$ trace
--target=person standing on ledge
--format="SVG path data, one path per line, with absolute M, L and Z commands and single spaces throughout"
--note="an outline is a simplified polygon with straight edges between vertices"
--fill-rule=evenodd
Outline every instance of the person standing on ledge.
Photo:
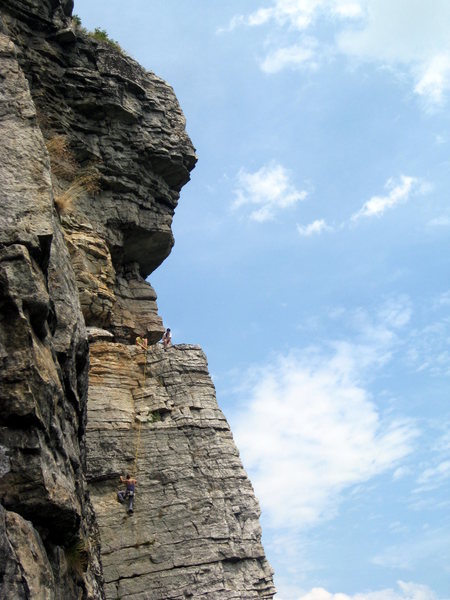
M 171 345 L 172 337 L 171 331 L 170 328 L 167 328 L 162 338 L 162 342 L 165 350 Z

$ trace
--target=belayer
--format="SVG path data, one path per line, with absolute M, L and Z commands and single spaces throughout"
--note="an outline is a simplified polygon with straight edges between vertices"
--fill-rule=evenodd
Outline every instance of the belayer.
M 162 338 L 162 341 L 164 349 L 165 351 L 171 344 L 172 340 L 172 336 L 170 328 L 167 328 Z
M 147 350 L 148 348 L 148 342 L 147 338 L 142 338 L 138 336 L 136 339 L 136 345 L 140 346 L 143 350 Z
M 126 477 L 120 476 L 121 483 L 125 483 L 126 487 L 124 490 L 117 492 L 117 497 L 119 502 L 123 504 L 128 499 L 128 513 L 131 514 L 133 513 L 133 505 L 135 493 L 135 486 L 137 485 L 137 481 L 135 478 L 131 478 L 129 474 L 127 474 Z

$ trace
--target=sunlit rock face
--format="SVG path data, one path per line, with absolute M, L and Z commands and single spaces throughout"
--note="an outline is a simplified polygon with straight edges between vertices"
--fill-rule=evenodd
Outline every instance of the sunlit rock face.
M 99 342 L 91 345 L 91 364 L 87 434 L 88 452 L 88 477 L 90 481 L 91 495 L 101 532 L 106 598 L 231 598 L 235 599 L 272 598 L 274 593 L 272 574 L 260 542 L 259 509 L 252 487 L 243 468 L 227 422 L 217 404 L 205 357 L 199 346 L 181 345 L 164 350 L 160 345 L 145 352 L 135 346 Z M 135 475 L 138 481 L 134 514 L 128 515 L 125 507 L 118 503 L 114 491 L 119 488 L 119 474 L 126 471 Z
M 185 127 L 185 120 L 171 87 L 106 42 L 98 42 L 71 23 L 71 0 L 0 0 L 1 15 L 0 30 L 0 183 L 2 192 L 0 218 L 0 349 L 2 364 L 0 379 L 0 489 L 1 507 L 0 597 L 23 598 L 236 598 L 273 598 L 272 573 L 260 544 L 259 509 L 226 421 L 217 404 L 204 355 L 199 347 L 186 345 L 163 349 L 158 343 L 164 329 L 157 309 L 155 292 L 145 278 L 168 257 L 173 244 L 171 225 L 180 192 L 197 160 Z M 138 483 L 134 514 L 130 517 L 116 499 L 119 474 L 135 473 Z M 148 339 L 148 351 L 135 344 L 136 336 Z

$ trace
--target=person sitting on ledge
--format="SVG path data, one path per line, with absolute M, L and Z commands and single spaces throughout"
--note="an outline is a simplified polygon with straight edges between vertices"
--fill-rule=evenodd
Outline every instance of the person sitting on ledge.
M 142 338 L 138 336 L 136 339 L 136 345 L 140 346 L 142 349 L 147 350 L 148 348 L 148 342 L 147 338 Z
M 164 351 L 165 349 L 166 351 L 171 344 L 172 336 L 170 328 L 167 328 L 162 338 L 162 342 L 164 347 Z
M 127 474 L 126 477 L 120 476 L 121 483 L 125 483 L 126 486 L 125 490 L 117 492 L 117 497 L 119 502 L 123 504 L 126 499 L 128 500 L 128 513 L 131 514 L 133 513 L 133 506 L 135 491 L 135 486 L 137 485 L 137 481 L 135 478 L 131 478 L 129 474 Z

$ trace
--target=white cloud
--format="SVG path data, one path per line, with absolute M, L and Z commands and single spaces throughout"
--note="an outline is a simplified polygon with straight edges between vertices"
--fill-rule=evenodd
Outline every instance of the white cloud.
M 354 349 L 359 352 L 363 346 L 366 350 L 360 353 L 359 362 L 365 369 L 372 365 L 383 366 L 391 357 L 392 353 L 397 347 L 399 343 L 398 332 L 409 323 L 413 312 L 411 302 L 407 295 L 400 295 L 382 301 L 373 316 L 362 310 L 357 310 L 350 314 L 353 327 L 357 332 L 356 338 L 359 342 Z
M 365 60 L 377 60 L 389 63 L 402 62 L 407 63 L 421 60 L 424 55 L 433 54 L 442 43 L 448 44 L 444 37 L 439 34 L 439 29 L 443 34 L 443 27 L 437 23 L 444 15 L 449 13 L 445 6 L 446 2 L 441 0 L 436 0 L 432 9 L 420 0 L 397 0 L 393 3 L 389 0 L 365 0 L 360 3 L 364 8 L 364 19 L 358 23 L 358 28 L 344 30 L 338 33 L 337 44 L 339 49 L 344 53 Z M 438 32 L 438 39 L 433 39 L 430 35 L 430 31 Z
M 425 99 L 428 106 L 442 104 L 445 92 L 450 88 L 450 43 L 448 32 L 450 21 L 450 4 L 445 0 L 435 0 L 432 4 L 417 0 L 370 0 L 361 3 L 365 8 L 364 26 L 354 30 L 348 29 L 339 33 L 337 37 L 337 48 L 343 53 L 362 61 L 371 61 L 407 70 L 414 82 L 414 91 Z
M 446 307 L 450 306 L 450 290 L 447 291 L 442 293 L 434 300 L 433 306 L 436 310 L 442 307 Z
M 320 220 L 316 220 L 309 224 L 305 226 L 297 225 L 297 228 L 299 235 L 308 237 L 314 234 L 319 234 L 325 231 L 330 231 L 333 229 L 327 225 L 325 221 L 322 219 Z
M 427 62 L 423 64 L 416 84 L 414 90 L 419 95 L 425 97 L 431 107 L 435 105 L 442 105 L 444 100 L 444 95 L 450 88 L 450 54 L 439 54 L 434 56 Z
M 290 174 L 282 165 L 275 163 L 270 163 L 252 174 L 243 169 L 238 173 L 237 180 L 238 187 L 235 191 L 235 199 L 232 205 L 233 209 L 237 209 L 247 205 L 258 208 L 251 211 L 249 216 L 253 220 L 262 222 L 274 219 L 278 212 L 293 206 L 307 197 L 307 191 L 298 191 L 290 180 Z
M 412 306 L 409 297 L 404 295 L 387 300 L 380 308 L 378 312 L 378 317 L 381 322 L 385 324 L 385 326 L 395 329 L 403 327 L 410 322 L 412 314 Z
M 448 537 L 449 533 L 448 528 L 443 522 L 439 530 L 429 530 L 425 529 L 414 537 L 408 536 L 407 540 L 403 543 L 389 546 L 372 558 L 372 563 L 386 568 L 408 570 L 412 572 L 420 568 L 423 568 L 424 564 L 431 564 L 435 567 L 447 568 L 449 557 Z M 429 511 L 436 507 L 428 506 Z
M 389 179 L 385 186 L 388 192 L 385 196 L 374 196 L 364 203 L 361 209 L 352 215 L 351 220 L 356 221 L 362 218 L 380 216 L 387 210 L 392 208 L 398 204 L 407 202 L 414 191 L 420 188 L 418 178 L 401 175 L 400 180 L 397 184 L 393 178 Z
M 261 8 L 247 16 L 237 15 L 232 19 L 229 26 L 220 31 L 229 31 L 243 25 L 252 27 L 266 25 L 273 22 L 280 28 L 287 27 L 290 31 L 305 32 L 313 24 L 319 15 L 328 14 L 334 18 L 353 19 L 362 15 L 360 3 L 356 0 L 275 0 L 273 6 Z M 286 68 L 297 68 L 306 66 L 316 68 L 320 59 L 317 53 L 318 41 L 311 36 L 303 35 L 300 42 L 274 47 L 269 51 L 260 65 L 262 70 L 267 73 L 276 73 Z
M 406 203 L 413 197 L 419 195 L 427 194 L 433 188 L 430 184 L 415 177 L 401 175 L 398 180 L 391 178 L 385 183 L 386 194 L 373 196 L 367 201 L 363 205 L 358 211 L 351 215 L 350 220 L 342 223 L 337 229 L 343 228 L 364 218 L 380 217 L 388 210 L 392 209 L 398 205 Z M 297 225 L 298 233 L 302 236 L 308 236 L 325 231 L 330 231 L 334 229 L 327 225 L 324 219 L 314 221 L 310 224 L 305 226 Z M 434 221 L 428 223 L 428 226 L 432 225 L 441 224 Z
M 446 216 L 440 216 L 442 217 L 438 217 L 431 219 L 428 223 L 428 227 L 444 227 L 446 228 L 450 226 L 450 217 Z
M 296 67 L 311 59 L 299 50 L 304 47 L 302 37 L 309 33 L 319 18 L 328 22 L 327 31 L 332 31 L 326 39 L 320 39 L 320 47 L 331 47 L 334 54 L 342 54 L 353 60 L 383 65 L 407 73 L 415 93 L 423 99 L 427 109 L 442 105 L 450 88 L 450 39 L 448 32 L 450 25 L 450 3 L 446 0 L 434 0 L 433 4 L 418 0 L 321 0 L 273 0 L 272 4 L 259 9 L 248 15 L 236 15 L 227 29 L 231 30 L 238 26 L 274 26 L 283 31 L 284 39 L 277 47 L 273 46 L 262 65 L 263 70 L 272 73 L 288 67 Z M 314 54 L 315 65 L 324 57 Z
M 239 392 L 244 410 L 234 418 L 233 429 L 243 460 L 262 505 L 267 527 L 276 531 L 279 538 L 283 531 L 282 550 L 285 556 L 290 548 L 295 549 L 299 530 L 336 516 L 341 498 L 345 490 L 366 482 L 371 478 L 387 471 L 401 468 L 402 460 L 412 452 L 414 440 L 419 433 L 414 425 L 407 420 L 381 415 L 364 384 L 365 376 L 372 377 L 378 368 L 388 361 L 398 342 L 397 331 L 407 326 L 411 315 L 411 306 L 407 297 L 386 301 L 371 318 L 363 311 L 358 311 L 350 318 L 357 330 L 352 341 L 334 341 L 323 347 L 312 347 L 273 358 L 270 363 L 256 368 L 244 376 Z
M 407 583 L 402 581 L 397 581 L 398 591 L 391 589 L 362 593 L 358 593 L 354 595 L 349 595 L 342 593 L 331 593 L 323 588 L 314 588 L 309 592 L 297 600 L 437 600 L 437 596 L 429 587 L 411 582 Z
M 306 351 L 278 357 L 252 374 L 247 388 L 249 397 L 245 402 L 246 409 L 234 428 L 235 436 L 266 516 L 272 527 L 300 528 L 334 516 L 343 490 L 383 472 L 397 467 L 400 460 L 411 452 L 413 439 L 418 433 L 409 422 L 396 420 L 384 421 L 360 380 L 365 369 L 373 370 L 386 354 L 386 344 L 392 343 L 392 338 L 374 335 L 369 345 L 343 343 L 334 343 L 332 352 L 311 348 Z
M 412 471 L 410 467 L 401 466 L 394 471 L 393 476 L 394 481 L 396 481 L 404 478 L 411 475 Z
M 421 463 L 422 471 L 417 479 L 417 486 L 414 490 L 414 494 L 422 494 L 432 492 L 431 496 L 439 502 L 439 499 L 436 493 L 437 489 L 450 484 L 450 434 L 448 431 L 448 423 L 444 420 L 439 423 L 439 427 L 445 432 L 435 438 L 434 442 L 430 447 L 431 454 L 426 463 Z
M 303 31 L 310 27 L 319 15 L 323 14 L 327 14 L 344 18 L 355 18 L 360 17 L 363 13 L 361 2 L 357 0 L 275 0 L 271 7 L 260 8 L 246 17 L 242 15 L 237 16 L 233 18 L 232 23 L 234 27 L 244 24 L 250 26 L 258 26 L 265 25 L 273 21 L 279 26 L 287 26 L 292 29 L 299 31 Z
M 450 424 L 449 422 L 441 421 L 442 428 L 445 429 L 445 433 L 438 438 L 433 448 L 433 450 L 439 453 L 444 454 L 447 456 L 450 456 L 450 433 L 449 428 Z
M 363 14 L 363 9 L 361 3 L 357 0 L 354 1 L 350 0 L 336 0 L 332 5 L 332 13 L 344 18 L 349 18 L 353 19 L 361 17 Z
M 275 73 L 282 70 L 287 67 L 299 67 L 304 66 L 313 67 L 317 66 L 314 60 L 315 54 L 314 43 L 311 42 L 307 44 L 297 44 L 287 47 L 279 48 L 268 54 L 261 64 L 261 68 L 264 72 L 271 73 Z
M 323 4 L 323 0 L 305 0 L 301 1 L 291 0 L 275 0 L 273 7 L 259 9 L 248 16 L 247 24 L 251 26 L 257 26 L 266 24 L 271 21 L 275 21 L 278 25 L 282 26 L 287 25 L 298 30 L 305 30 L 312 22 L 315 14 L 319 6 Z
M 414 491 L 417 493 L 434 490 L 450 480 L 450 460 L 446 460 L 441 462 L 436 466 L 425 469 L 418 479 L 419 487 Z
M 445 303 L 447 297 L 443 294 L 441 298 L 437 298 L 431 305 L 435 310 L 444 309 L 442 317 L 435 321 L 431 321 L 428 325 L 412 330 L 408 337 L 408 351 L 406 357 L 407 362 L 418 372 L 427 371 L 434 376 L 450 375 L 450 355 L 449 351 L 450 333 L 450 321 L 448 318 Z

